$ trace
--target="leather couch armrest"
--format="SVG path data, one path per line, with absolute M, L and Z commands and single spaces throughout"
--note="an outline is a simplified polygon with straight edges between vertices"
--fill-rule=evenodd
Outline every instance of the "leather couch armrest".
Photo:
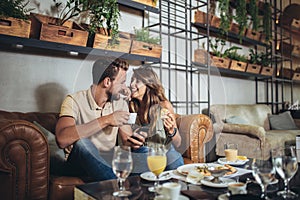
M 224 124 L 222 132 L 223 133 L 229 132 L 230 133 L 242 134 L 254 136 L 258 138 L 263 142 L 265 141 L 265 135 L 266 133 L 263 127 L 251 125 L 243 124 L 232 124 L 224 123 Z
M 0 119 L 0 175 L 1 179 L 0 184 L 0 190 L 1 198 L 6 199 L 48 199 L 49 175 L 49 151 L 47 139 L 45 137 L 38 129 L 35 125 L 27 121 L 21 120 L 16 120 Z
M 182 156 L 188 160 L 185 162 L 205 162 L 205 144 L 211 140 L 213 136 L 213 132 L 211 119 L 207 116 L 203 114 L 194 114 L 190 115 L 177 115 L 177 125 L 179 129 L 180 135 L 181 133 L 182 142 L 178 150 L 184 155 Z

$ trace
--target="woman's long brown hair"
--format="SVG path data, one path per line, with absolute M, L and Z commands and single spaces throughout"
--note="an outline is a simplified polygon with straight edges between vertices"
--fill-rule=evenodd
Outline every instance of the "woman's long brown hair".
M 158 76 L 151 67 L 140 67 L 138 68 L 133 70 L 134 74 L 133 72 L 132 78 L 136 78 L 138 80 L 142 81 L 146 86 L 146 91 L 143 97 L 142 101 L 144 106 L 145 106 L 145 110 L 143 116 L 138 116 L 143 120 L 139 120 L 150 124 L 149 111 L 152 105 L 158 104 L 162 101 L 168 100 L 165 95 L 163 86 L 162 86 L 161 82 L 158 77 Z M 136 99 L 132 99 L 129 103 L 129 108 L 130 112 L 138 112 L 138 111 L 140 107 L 140 102 Z

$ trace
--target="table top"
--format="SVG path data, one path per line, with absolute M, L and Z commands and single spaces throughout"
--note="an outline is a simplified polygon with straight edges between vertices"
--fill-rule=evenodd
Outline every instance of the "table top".
M 109 180 L 103 181 L 90 183 L 78 186 L 76 186 L 75 191 L 75 200 L 79 199 L 77 195 L 82 195 L 82 191 L 95 199 L 119 199 L 112 196 L 113 192 L 118 190 L 118 185 L 117 180 Z M 185 181 L 174 178 L 166 181 L 162 181 L 159 183 L 170 181 L 174 182 L 178 182 L 182 185 L 181 191 L 182 195 L 189 197 L 189 199 L 199 199 L 216 200 L 220 195 L 228 192 L 228 188 L 215 188 L 209 187 L 202 185 L 195 185 L 187 183 Z M 145 199 L 154 199 L 155 195 L 154 193 L 148 191 L 148 187 L 153 186 L 154 182 L 145 180 L 137 176 L 131 176 L 126 179 L 125 185 L 126 189 L 130 190 L 132 194 L 128 199 L 132 200 L 137 199 L 141 200 Z M 260 186 L 255 183 L 249 183 L 247 186 L 247 190 L 248 194 L 236 199 L 249 199 L 253 200 L 259 196 L 261 191 Z M 268 186 L 268 195 L 271 199 L 280 200 L 281 198 L 276 195 L 276 192 L 283 189 L 283 180 L 277 177 L 279 181 L 275 184 Z M 300 199 L 300 165 L 296 174 L 290 182 L 291 189 L 298 194 Z M 247 178 L 253 179 L 252 174 L 250 173 L 239 176 L 239 181 L 246 182 Z M 235 199 L 233 196 L 229 199 Z M 82 196 L 79 197 L 83 200 Z M 81 194 L 77 193 L 80 192 Z

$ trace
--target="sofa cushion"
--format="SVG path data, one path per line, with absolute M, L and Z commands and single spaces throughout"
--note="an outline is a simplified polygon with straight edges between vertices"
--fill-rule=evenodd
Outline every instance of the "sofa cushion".
M 63 149 L 61 149 L 57 146 L 55 138 L 55 135 L 51 132 L 38 123 L 39 122 L 34 121 L 33 123 L 38 127 L 40 131 L 44 134 L 48 141 L 50 152 L 50 173 L 54 175 L 63 175 L 68 174 L 65 172 L 69 172 L 68 166 L 66 162 L 65 161 L 65 155 Z
M 271 129 L 274 130 L 297 130 L 298 128 L 295 124 L 295 123 L 290 113 L 290 111 L 286 111 L 286 112 L 281 113 L 277 115 L 269 115 L 269 120 Z
M 234 124 L 249 124 L 249 122 L 245 119 L 239 116 L 231 116 L 225 119 L 225 123 Z

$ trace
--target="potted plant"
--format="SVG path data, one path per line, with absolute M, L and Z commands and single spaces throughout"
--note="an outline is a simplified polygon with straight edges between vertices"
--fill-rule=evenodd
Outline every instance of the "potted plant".
M 223 51 L 224 46 L 226 45 L 226 41 L 220 38 L 216 38 L 215 41 L 215 43 L 212 42 L 212 40 L 209 41 L 211 49 L 212 49 L 212 53 L 211 58 L 212 65 L 221 68 L 229 68 L 230 63 L 230 59 L 229 59 L 222 53 Z
M 231 47 L 225 50 L 224 52 L 224 56 L 231 59 L 231 63 L 229 68 L 233 70 L 240 71 L 246 71 L 247 63 L 247 57 L 245 55 L 241 55 L 236 52 L 241 49 L 243 49 L 242 48 L 235 46 L 231 46 Z
M 270 59 L 271 54 L 268 52 L 264 53 L 266 52 L 261 52 L 259 55 L 259 63 L 262 67 L 261 74 L 268 76 L 272 76 L 274 71 L 274 70 L 271 66 L 271 57 Z
M 134 28 L 134 34 L 132 38 L 133 39 L 130 52 L 132 54 L 143 55 L 147 56 L 161 58 L 162 46 L 158 44 L 161 42 L 159 37 L 154 37 L 150 35 L 149 29 L 145 28 L 138 29 Z
M 258 53 L 254 49 L 250 49 L 249 51 L 250 53 L 249 55 L 250 59 L 249 59 L 246 71 L 252 73 L 259 74 L 262 66 L 260 64 L 260 57 Z
M 88 0 L 89 2 L 88 10 L 89 22 L 88 28 L 85 28 L 90 32 L 89 41 L 90 45 L 92 42 L 92 47 L 97 48 L 129 53 L 131 44 L 131 40 L 122 38 L 119 37 L 119 26 L 118 21 L 120 17 L 120 13 L 117 0 L 108 0 L 104 1 L 92 0 Z
M 56 11 L 58 17 L 48 16 L 44 15 L 35 13 L 31 13 L 31 24 L 32 22 L 30 37 L 42 40 L 53 42 L 64 43 L 74 45 L 82 46 L 86 46 L 88 37 L 88 32 L 75 22 L 71 20 L 87 10 L 86 4 L 90 0 L 67 0 L 64 5 L 62 2 L 58 2 L 57 0 L 53 0 L 54 4 L 51 8 Z
M 22 0 L 17 0 L 13 1 L 9 0 L 1 0 L 0 5 L 0 34 L 22 37 L 28 38 L 30 34 L 30 27 L 31 23 L 28 19 L 28 17 L 27 13 L 34 9 L 29 9 L 25 7 L 29 4 L 29 0 L 28 1 Z

